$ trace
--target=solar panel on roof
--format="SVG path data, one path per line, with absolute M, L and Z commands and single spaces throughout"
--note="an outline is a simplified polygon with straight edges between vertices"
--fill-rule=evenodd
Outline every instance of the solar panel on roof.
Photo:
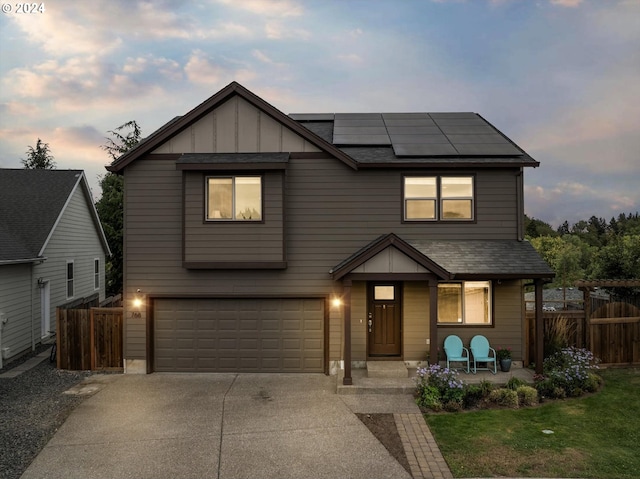
M 446 136 L 442 134 L 430 135 L 400 135 L 394 134 L 390 136 L 392 144 L 436 144 L 441 143 L 448 144 L 450 143 Z
M 503 136 L 496 133 L 497 134 L 451 134 L 447 135 L 448 139 L 455 145 L 460 143 L 467 144 L 507 144 L 509 143 Z
M 448 156 L 457 155 L 458 153 L 451 144 L 394 144 L 393 147 L 394 151 L 397 156 Z
M 364 134 L 368 135 L 372 134 L 379 135 L 387 135 L 387 129 L 383 126 L 360 126 L 356 127 L 348 126 L 334 126 L 334 134 L 343 135 L 359 135 Z
M 422 119 L 385 119 L 385 125 L 388 127 L 423 127 L 436 126 L 436 124 L 433 120 L 426 118 Z
M 453 119 L 474 118 L 478 118 L 477 114 L 470 112 L 436 112 L 427 114 L 433 119 Z
M 441 125 L 440 128 L 444 134 L 448 135 L 463 134 L 495 134 L 496 130 L 488 125 L 484 125 L 472 126 L 451 126 Z
M 379 126 L 384 127 L 384 124 L 381 118 L 379 119 L 372 119 L 368 120 L 362 119 L 338 119 L 334 120 L 334 127 L 362 127 L 373 126 L 371 127 Z
M 460 155 L 511 155 L 520 156 L 524 153 L 510 143 L 504 144 L 456 144 L 455 147 Z
M 442 134 L 442 131 L 436 126 L 387 126 L 387 130 L 390 135 L 398 134 L 403 135 L 425 135 Z
M 467 126 L 465 125 L 473 126 L 477 126 L 488 125 L 488 123 L 482 119 L 478 117 L 479 118 L 471 118 L 449 119 L 434 119 L 435 123 L 440 126 Z
M 334 130 L 333 143 L 337 145 L 390 145 L 391 143 L 389 136 L 385 134 L 386 135 L 337 135 Z
M 335 113 L 335 120 L 352 119 L 350 120 L 358 119 L 369 120 L 374 119 L 378 119 L 382 118 L 382 113 Z
M 421 113 L 417 112 L 415 113 L 382 113 L 383 120 L 409 119 L 429 119 L 428 113 Z

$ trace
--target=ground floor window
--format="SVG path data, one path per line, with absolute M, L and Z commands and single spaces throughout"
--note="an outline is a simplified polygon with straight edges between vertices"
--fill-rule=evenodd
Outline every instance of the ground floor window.
M 467 282 L 441 283 L 438 286 L 438 323 L 451 325 L 455 324 L 460 325 L 490 325 L 492 320 L 490 281 L 465 281 Z

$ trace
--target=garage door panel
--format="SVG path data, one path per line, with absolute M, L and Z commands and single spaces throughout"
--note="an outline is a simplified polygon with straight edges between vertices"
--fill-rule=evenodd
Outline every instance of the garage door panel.
M 160 299 L 155 301 L 154 314 L 154 363 L 156 371 L 215 371 L 322 372 L 324 356 L 324 301 L 318 299 Z

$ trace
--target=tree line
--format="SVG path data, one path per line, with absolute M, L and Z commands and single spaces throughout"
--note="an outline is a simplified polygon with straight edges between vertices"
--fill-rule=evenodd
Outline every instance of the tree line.
M 551 286 L 556 287 L 570 287 L 579 279 L 640 279 L 640 212 L 626 214 L 622 213 L 608 221 L 604 219 L 593 216 L 587 220 L 581 220 L 572 225 L 565 221 L 556 230 L 543 221 L 525 216 L 525 236 L 555 272 L 557 276 Z M 626 294 L 634 296 L 640 295 L 640 288 L 623 292 Z

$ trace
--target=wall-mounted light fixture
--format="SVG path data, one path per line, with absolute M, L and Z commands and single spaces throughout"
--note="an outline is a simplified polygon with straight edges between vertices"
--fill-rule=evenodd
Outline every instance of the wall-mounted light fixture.
M 332 303 L 333 307 L 337 308 L 341 307 L 342 303 L 342 300 L 338 297 L 337 296 L 333 298 Z
M 39 288 L 43 288 L 45 284 L 45 282 L 44 278 L 40 277 L 37 279 L 37 283 Z
M 136 294 L 132 302 L 133 311 L 132 312 L 132 318 L 136 318 L 137 319 L 141 318 L 141 312 L 140 310 L 143 304 L 143 301 L 141 293 L 141 289 L 137 289 Z

